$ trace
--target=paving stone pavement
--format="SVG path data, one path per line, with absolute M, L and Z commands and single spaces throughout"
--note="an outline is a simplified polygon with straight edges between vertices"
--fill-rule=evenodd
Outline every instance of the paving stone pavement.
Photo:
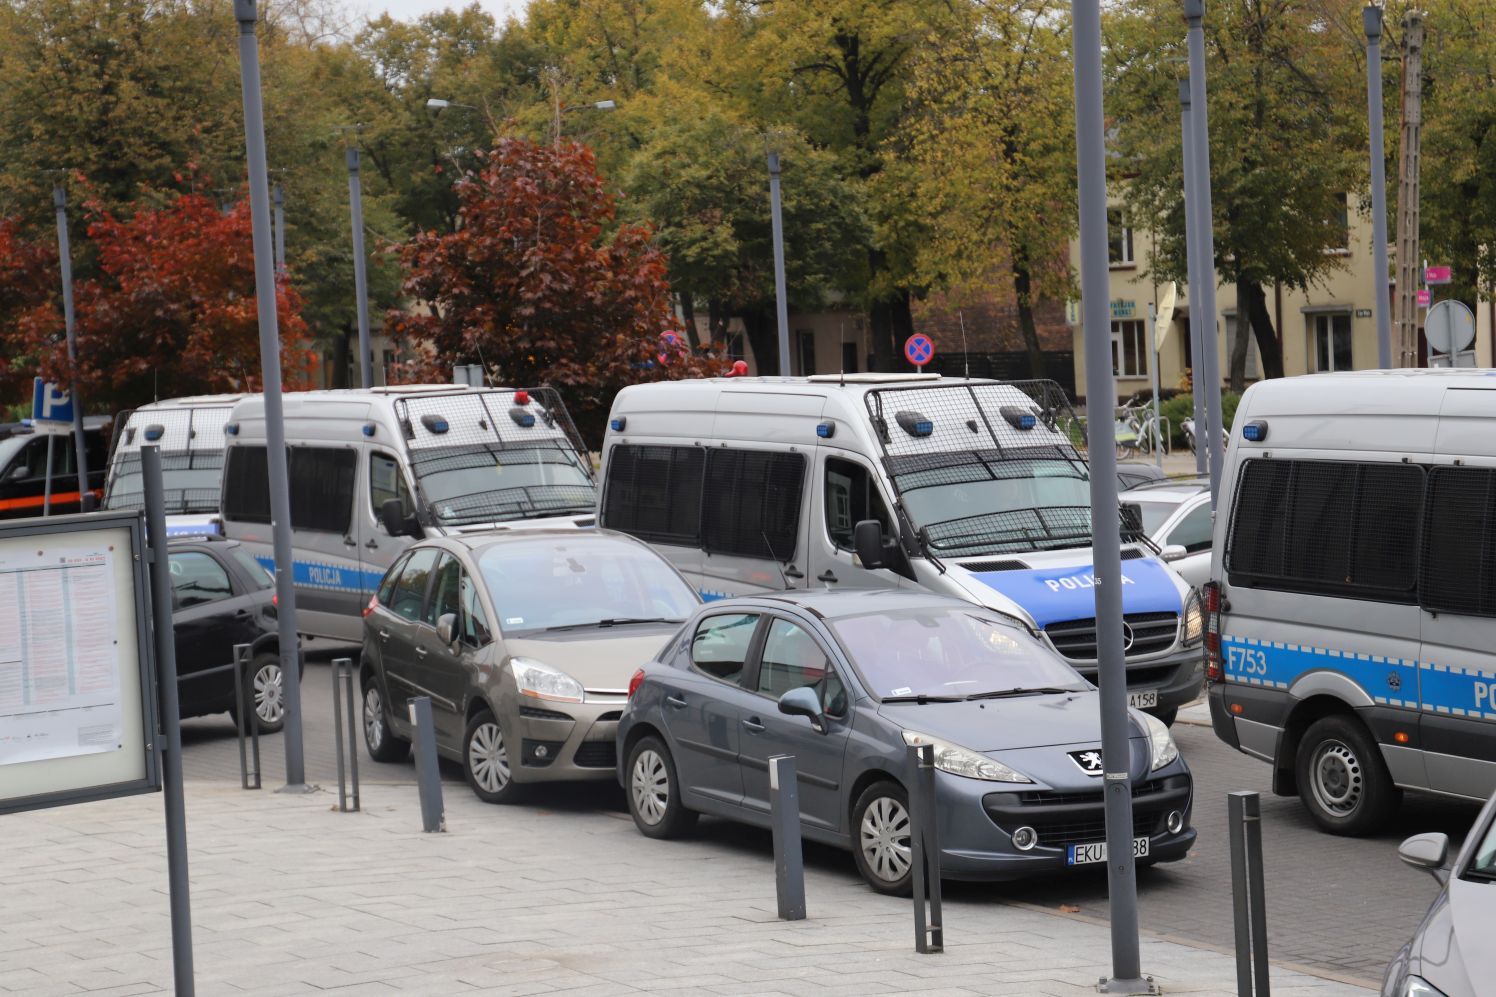
M 527 807 L 486 807 L 459 785 L 446 785 L 447 833 L 421 834 L 417 793 L 410 785 L 367 785 L 362 814 L 338 814 L 333 793 L 287 795 L 195 780 L 187 785 L 196 978 L 204 995 L 381 994 L 741 994 L 830 995 L 887 993 L 1087 995 L 1110 967 L 1106 926 L 972 894 L 947 898 L 945 953 L 915 955 L 910 903 L 872 894 L 822 849 L 811 849 L 807 880 L 808 920 L 789 924 L 776 919 L 772 859 L 759 833 L 705 820 L 697 837 L 672 843 L 644 839 L 624 814 L 575 805 L 568 795 Z M 0 992 L 34 995 L 93 994 L 128 995 L 170 992 L 172 972 L 160 796 L 153 795 L 8 816 L 0 879 L 5 886 L 0 952 Z M 1145 937 L 1142 963 L 1168 994 L 1228 994 L 1234 991 L 1234 961 L 1220 952 Z M 1275 967 L 1273 991 L 1282 997 L 1367 994 L 1353 986 Z

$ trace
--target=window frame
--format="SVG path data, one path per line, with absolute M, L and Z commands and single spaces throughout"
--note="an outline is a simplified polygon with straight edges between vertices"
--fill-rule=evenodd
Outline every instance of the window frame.
M 832 532 L 831 501 L 832 497 L 829 479 L 833 462 L 852 466 L 866 475 L 870 496 L 886 515 L 887 519 L 877 516 L 875 508 L 868 510 L 870 516 L 878 519 L 883 524 L 885 535 L 898 533 L 891 505 L 884 496 L 878 475 L 867 464 L 848 455 L 827 455 L 821 464 L 822 515 L 825 537 L 834 549 L 841 552 L 855 552 L 855 546 L 844 546 Z
M 1310 317 L 1309 348 L 1311 352 L 1311 373 L 1348 371 L 1355 370 L 1354 325 L 1352 314 L 1347 311 L 1314 312 Z M 1346 367 L 1337 366 L 1335 360 L 1335 319 L 1344 319 L 1348 362 Z M 1325 355 L 1328 360 L 1328 366 L 1321 366 L 1321 332 L 1325 335 Z
M 290 525 L 292 530 L 336 536 L 351 537 L 354 524 L 354 507 L 357 501 L 358 483 L 358 451 L 355 447 L 343 445 L 298 445 L 287 448 L 287 487 L 290 500 Z M 341 527 L 333 529 L 318 520 L 318 525 L 308 525 L 304 522 L 298 522 L 298 497 L 303 505 L 308 501 L 306 490 L 295 488 L 298 472 L 304 473 L 300 465 L 315 460 L 316 453 L 351 457 L 351 464 L 347 469 L 329 466 L 313 477 L 320 480 L 325 473 L 347 474 L 349 489 L 346 501 L 339 503 L 338 513 L 341 517 Z M 314 503 L 320 512 L 333 510 L 331 503 L 323 507 L 321 503 Z
M 241 594 L 236 588 L 232 571 L 213 554 L 202 550 L 181 550 L 168 554 L 168 565 L 176 558 L 198 557 L 204 560 L 218 570 L 227 586 L 227 594 L 222 596 L 185 605 L 181 603 L 180 597 L 174 574 L 169 571 L 172 578 L 171 586 L 172 612 L 179 612 L 230 600 Z
M 1132 268 L 1136 266 L 1136 258 L 1134 242 L 1134 229 L 1129 223 L 1125 209 L 1121 207 L 1109 207 L 1106 212 L 1107 218 L 1108 268 Z M 1119 233 L 1116 241 L 1117 257 L 1113 258 L 1113 231 Z
M 422 588 L 416 614 L 412 617 L 407 617 L 396 611 L 393 607 L 395 601 L 392 597 L 390 612 L 404 622 L 421 626 L 429 626 L 425 621 L 426 606 L 431 596 L 431 590 L 441 559 L 440 555 L 447 553 L 444 549 L 437 547 L 419 547 L 411 550 L 404 560 L 400 575 L 401 579 L 414 559 L 423 553 L 430 552 L 434 555 L 431 566 L 428 570 L 428 576 Z M 400 582 L 397 581 L 393 595 L 400 591 Z
M 818 701 L 825 716 L 841 721 L 851 712 L 852 690 L 845 678 L 833 648 L 835 644 L 826 640 L 808 623 L 790 616 L 767 611 L 761 616 L 760 633 L 755 634 L 755 647 L 751 665 L 751 678 L 742 684 L 745 690 L 776 704 L 780 698 L 761 689 L 762 666 L 774 625 L 780 622 L 795 627 L 811 639 L 825 657 L 826 667 L 820 680 L 814 683 Z M 826 694 L 830 679 L 834 674 L 847 694 L 846 707 L 841 713 L 830 712 Z M 750 668 L 745 664 L 745 676 Z M 807 685 L 796 688 L 811 688 Z
M 1145 321 L 1140 319 L 1111 319 L 1110 324 L 1110 335 L 1113 348 L 1112 361 L 1113 373 L 1115 377 L 1144 378 L 1149 376 L 1149 346 Z M 1134 363 L 1132 369 L 1128 369 L 1127 354 L 1128 341 L 1130 333 L 1136 336 L 1134 360 L 1141 358 L 1141 364 Z
M 382 511 L 380 505 L 375 503 L 374 460 L 379 459 L 386 459 L 394 462 L 397 485 L 395 497 L 404 497 L 403 513 L 407 518 L 416 515 L 416 502 L 415 493 L 406 475 L 404 466 L 394 452 L 379 447 L 370 447 L 367 452 L 367 465 L 365 474 L 370 510 L 375 524 L 382 524 Z M 355 482 L 355 502 L 357 488 Z
M 768 614 L 756 608 L 737 610 L 730 609 L 706 614 L 697 618 L 695 625 L 691 627 L 691 635 L 684 643 L 683 648 L 687 669 L 693 673 L 721 684 L 749 691 L 747 683 L 751 675 L 756 685 L 757 657 L 762 647 Z M 709 621 L 726 617 L 736 617 L 754 616 L 754 628 L 749 637 L 742 667 L 735 679 L 728 679 L 712 674 L 699 666 L 694 656 L 695 638 Z

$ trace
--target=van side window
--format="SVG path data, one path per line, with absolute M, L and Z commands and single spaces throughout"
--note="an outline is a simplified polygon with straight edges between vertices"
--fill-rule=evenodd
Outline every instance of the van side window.
M 229 446 L 223 486 L 223 515 L 228 520 L 252 523 L 268 524 L 271 520 L 268 478 L 267 454 L 265 446 Z
M 1411 602 L 1416 592 L 1417 530 L 1421 514 L 1424 473 L 1419 465 L 1307 460 L 1254 460 L 1244 464 L 1235 502 L 1225 563 L 1232 581 L 1259 587 Z
M 704 549 L 711 553 L 789 561 L 795 558 L 805 473 L 804 454 L 724 449 L 716 449 L 708 453 L 704 489 L 702 532 Z
M 892 520 L 882 499 L 875 481 L 866 467 L 856 462 L 832 458 L 825 462 L 825 516 L 828 535 L 837 547 L 848 550 L 854 549 L 854 529 L 857 522 L 875 518 L 882 524 L 885 535 L 893 533 Z
M 289 456 L 289 488 L 291 503 L 291 524 L 293 529 L 344 534 L 349 532 L 356 474 L 357 452 L 350 448 L 292 447 Z
M 369 489 L 372 512 L 377 521 L 382 514 L 382 508 L 387 499 L 398 498 L 401 502 L 403 513 L 407 518 L 415 513 L 411 492 L 398 462 L 392 455 L 371 450 L 369 458 Z
M 1429 473 L 1428 510 L 1424 526 L 1421 587 L 1424 609 L 1465 615 L 1496 616 L 1496 539 L 1489 534 L 1496 517 L 1496 471 L 1486 468 L 1438 466 Z
M 602 512 L 602 526 L 622 531 L 648 541 L 693 545 L 699 541 L 702 480 L 706 452 L 697 447 L 617 445 L 610 451 Z

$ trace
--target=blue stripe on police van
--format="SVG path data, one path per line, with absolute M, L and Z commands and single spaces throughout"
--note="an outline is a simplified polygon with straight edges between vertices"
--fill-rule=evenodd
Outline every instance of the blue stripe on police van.
M 1328 670 L 1343 674 L 1357 684 L 1375 703 L 1445 715 L 1496 719 L 1496 675 L 1461 666 L 1242 637 L 1222 636 L 1222 657 L 1227 681 L 1268 688 L 1288 689 L 1300 677 L 1310 672 Z
M 330 591 L 355 592 L 359 593 L 376 589 L 383 578 L 383 572 L 369 571 L 319 562 L 293 560 L 292 575 L 296 587 Z M 275 569 L 273 557 L 260 556 L 255 559 L 273 574 Z

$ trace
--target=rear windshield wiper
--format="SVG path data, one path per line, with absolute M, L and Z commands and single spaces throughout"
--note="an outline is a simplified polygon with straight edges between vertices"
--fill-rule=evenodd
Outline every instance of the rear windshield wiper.
M 1073 693 L 1081 692 L 1086 690 L 1075 688 L 1047 687 L 1022 687 L 1005 690 L 997 690 L 972 694 L 963 698 L 967 700 L 975 700 L 1009 698 L 1032 695 L 1043 695 Z
M 960 702 L 969 697 L 946 695 L 934 695 L 918 694 L 916 695 L 905 695 L 885 697 L 880 700 L 881 703 L 914 703 L 918 704 Z
M 619 617 L 617 618 L 607 618 L 596 621 L 552 626 L 546 628 L 547 631 L 560 631 L 593 627 L 600 627 L 604 628 L 622 625 L 659 623 L 679 624 L 684 620 L 665 618 L 643 618 Z

